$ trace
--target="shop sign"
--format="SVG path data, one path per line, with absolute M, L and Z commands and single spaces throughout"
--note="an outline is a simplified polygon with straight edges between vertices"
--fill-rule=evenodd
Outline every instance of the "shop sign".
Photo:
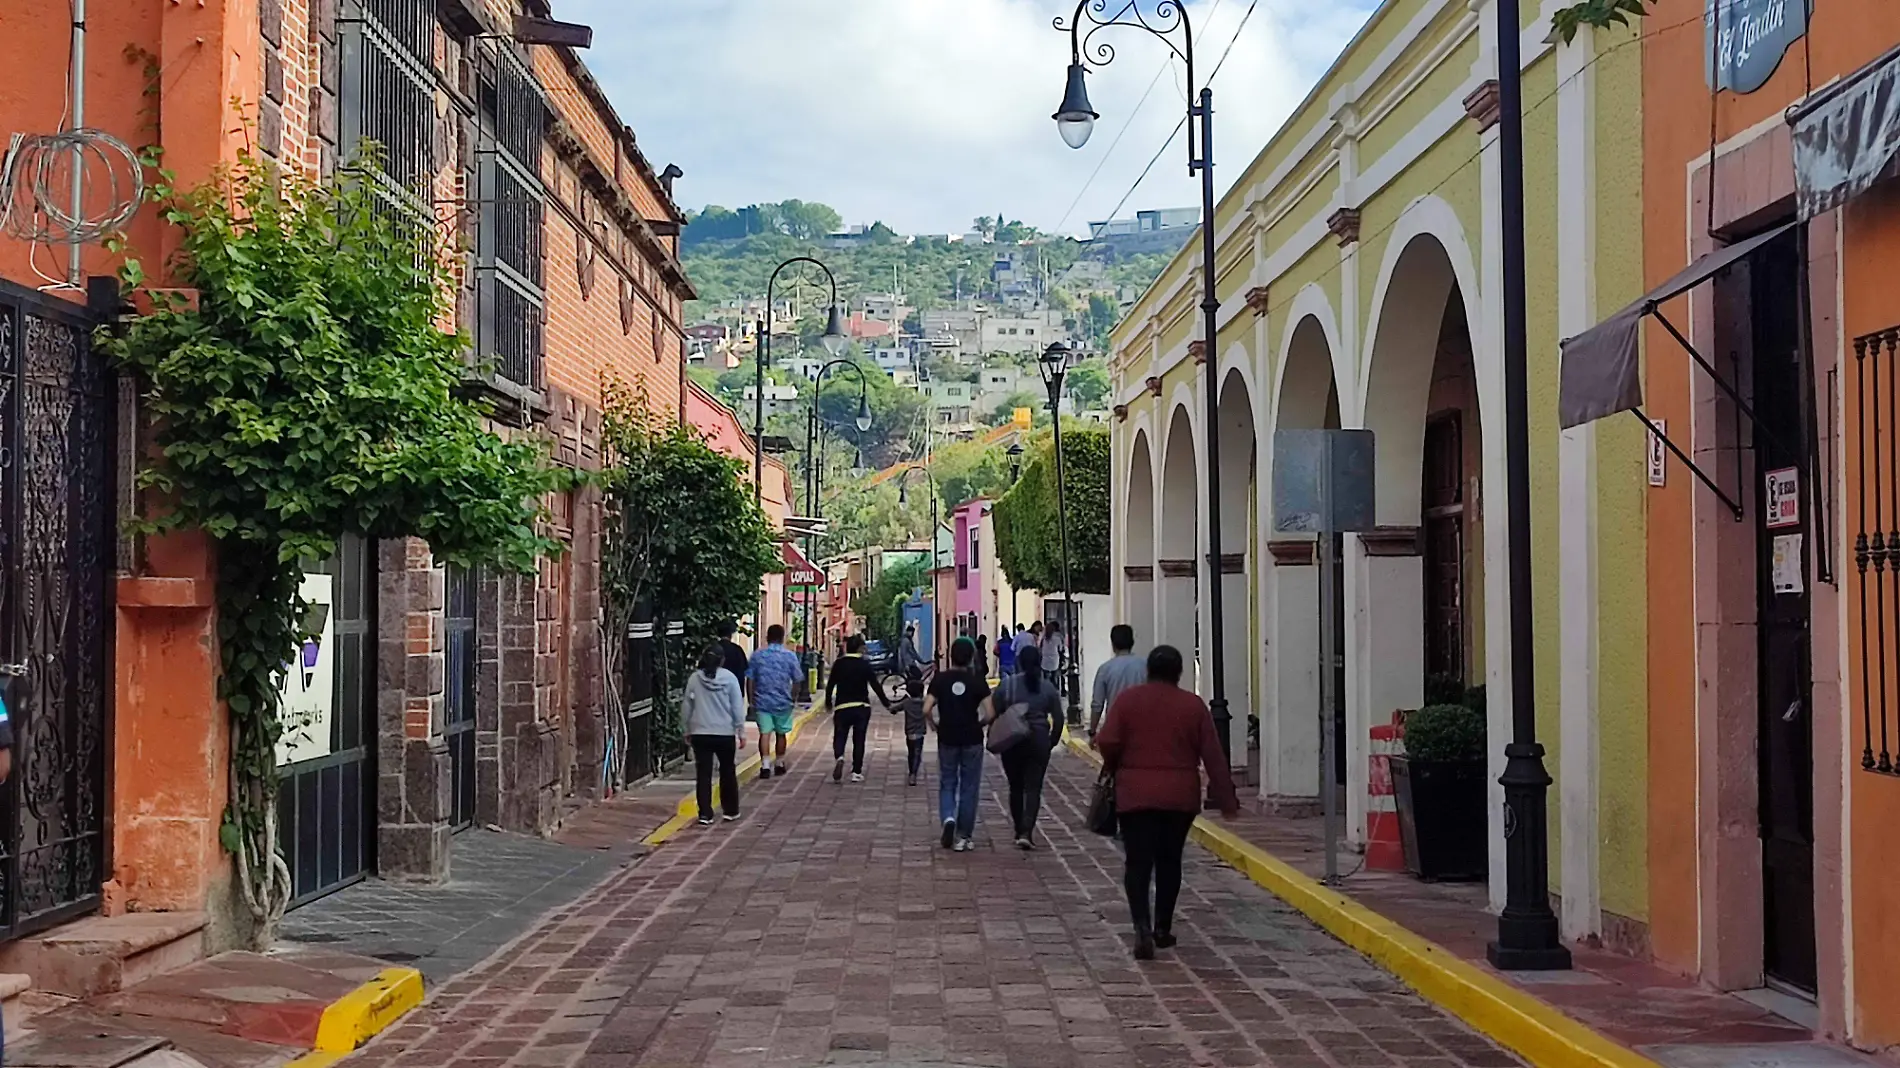
M 1772 76 L 1790 46 L 1806 35 L 1811 0 L 1705 0 L 1705 77 L 1712 88 L 1746 94 L 1759 89 Z
M 305 573 L 299 591 L 306 609 L 305 627 L 309 635 L 284 670 L 280 685 L 280 715 L 284 728 L 277 745 L 277 763 L 279 767 L 331 754 L 332 723 L 335 713 L 333 577 L 327 574 Z
M 1801 525 L 1801 511 L 1798 469 L 1790 467 L 1772 470 L 1765 475 L 1766 505 L 1765 525 L 1771 530 Z

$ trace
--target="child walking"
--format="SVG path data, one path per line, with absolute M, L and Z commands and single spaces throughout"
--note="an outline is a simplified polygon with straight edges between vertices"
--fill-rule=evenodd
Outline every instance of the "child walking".
M 928 728 L 924 710 L 924 683 L 920 674 L 913 670 L 905 682 L 905 695 L 892 710 L 894 714 L 901 711 L 903 716 L 908 760 L 908 774 L 907 785 L 915 786 L 918 780 Z

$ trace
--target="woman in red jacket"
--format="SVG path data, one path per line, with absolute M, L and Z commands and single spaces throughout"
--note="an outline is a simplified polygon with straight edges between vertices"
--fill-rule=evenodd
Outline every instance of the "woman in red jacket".
M 1209 793 L 1229 819 L 1238 814 L 1239 804 L 1225 756 L 1207 705 L 1195 693 L 1179 688 L 1184 658 L 1173 646 L 1156 646 L 1147 657 L 1148 682 L 1128 689 L 1116 698 L 1095 741 L 1108 767 L 1115 772 L 1117 813 L 1125 852 L 1124 885 L 1136 932 L 1135 957 L 1140 960 L 1153 959 L 1156 948 L 1169 948 L 1177 943 L 1171 927 L 1181 881 L 1183 850 L 1203 796 L 1199 767 L 1206 767 Z M 1149 898 L 1151 880 L 1155 889 L 1152 913 Z

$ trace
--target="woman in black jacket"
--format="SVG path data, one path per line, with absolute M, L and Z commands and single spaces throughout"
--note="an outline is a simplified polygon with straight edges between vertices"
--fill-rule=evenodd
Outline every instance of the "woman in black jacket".
M 1028 645 L 1018 653 L 1018 673 L 1002 680 L 992 698 L 998 717 L 1021 705 L 1029 732 L 1023 739 L 999 754 L 1009 785 L 1010 806 L 1017 848 L 1028 850 L 1034 849 L 1034 832 L 1040 810 L 1043 787 L 1052 750 L 1059 743 L 1063 725 L 1061 694 L 1043 673 L 1041 649 Z
M 852 741 L 852 782 L 861 783 L 867 731 L 871 715 L 870 695 L 874 691 L 884 707 L 889 710 L 892 702 L 882 689 L 876 672 L 864 656 L 865 641 L 861 635 L 852 635 L 846 641 L 846 651 L 831 667 L 826 693 L 828 706 L 832 712 L 834 728 L 834 765 L 832 776 L 833 782 L 841 782 L 844 774 L 844 756 L 847 737 Z

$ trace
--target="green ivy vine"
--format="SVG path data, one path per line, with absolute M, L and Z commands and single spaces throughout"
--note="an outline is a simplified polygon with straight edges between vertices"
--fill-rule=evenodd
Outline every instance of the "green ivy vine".
M 425 538 L 439 561 L 529 571 L 559 546 L 542 531 L 542 499 L 573 482 L 537 439 L 504 437 L 489 426 L 487 409 L 467 392 L 467 340 L 442 328 L 454 321 L 447 258 L 431 247 L 428 226 L 402 225 L 374 192 L 373 159 L 357 162 L 322 182 L 276 169 L 248 153 L 200 187 L 181 192 L 166 171 L 150 190 L 165 223 L 178 231 L 179 249 L 168 266 L 173 285 L 197 292 L 195 303 L 169 288 L 150 291 L 156 310 L 101 338 L 101 346 L 140 378 L 153 453 L 138 478 L 164 503 L 138 524 L 145 530 L 202 529 L 216 544 L 220 696 L 231 719 L 230 797 L 220 839 L 234 858 L 258 943 L 268 943 L 292 893 L 291 877 L 278 848 L 276 745 L 281 734 L 280 681 L 306 635 L 299 591 L 304 563 L 332 556 L 341 535 Z M 133 287 L 145 281 L 140 263 L 128 259 L 120 278 Z

